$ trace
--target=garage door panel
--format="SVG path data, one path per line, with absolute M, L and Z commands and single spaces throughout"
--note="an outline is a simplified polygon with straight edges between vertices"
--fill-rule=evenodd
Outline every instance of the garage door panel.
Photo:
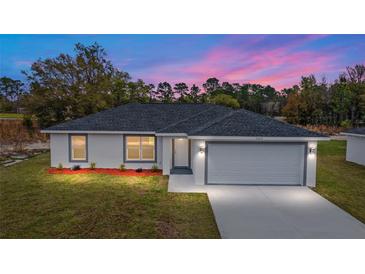
M 207 175 L 207 183 L 212 184 L 291 184 L 295 185 L 302 184 L 303 179 L 304 157 L 305 144 L 233 144 L 209 143 L 207 157 L 208 170 Z

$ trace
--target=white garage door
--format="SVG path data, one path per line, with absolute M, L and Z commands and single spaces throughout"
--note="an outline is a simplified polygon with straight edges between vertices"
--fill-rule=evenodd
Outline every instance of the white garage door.
M 299 185 L 303 184 L 304 168 L 304 154 L 305 144 L 281 144 L 269 143 L 265 144 L 233 143 L 209 143 L 207 147 L 207 184 L 237 184 L 288 185 Z

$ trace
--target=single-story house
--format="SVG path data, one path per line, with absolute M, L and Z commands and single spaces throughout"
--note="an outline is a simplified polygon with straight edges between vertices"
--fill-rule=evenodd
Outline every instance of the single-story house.
M 342 133 L 344 135 L 346 135 L 347 144 L 346 153 L 346 160 L 352 162 L 362 165 L 365 165 L 365 127 L 360 127 L 362 128 L 354 128 Z
M 145 104 L 131 103 L 47 128 L 41 132 L 50 133 L 51 166 L 56 167 L 61 164 L 65 167 L 71 167 L 76 164 L 88 168 L 93 161 L 97 167 L 108 168 L 117 168 L 123 163 L 126 168 L 150 168 L 155 165 L 162 169 L 164 175 L 186 173 L 192 173 L 196 184 L 226 184 L 297 185 L 316 186 L 316 153 L 317 141 L 328 140 L 326 136 L 242 109 L 236 110 L 222 106 L 209 104 Z

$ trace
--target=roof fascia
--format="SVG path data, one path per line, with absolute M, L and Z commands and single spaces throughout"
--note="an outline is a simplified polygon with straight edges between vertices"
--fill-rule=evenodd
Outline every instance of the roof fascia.
M 302 141 L 306 142 L 311 141 L 328 141 L 331 139 L 328 137 L 273 137 L 253 136 L 188 136 L 189 139 L 205 140 L 214 141 L 226 140 L 235 141 L 250 141 L 254 142 L 261 141 L 266 142 L 264 141 L 277 142 L 295 142 Z
M 54 134 L 63 134 L 74 133 L 93 134 L 139 134 L 143 135 L 147 134 L 151 134 L 155 135 L 155 132 L 153 131 L 102 131 L 78 130 L 42 130 L 39 132 L 43 133 Z
M 361 137 L 365 138 L 365 134 L 360 134 L 352 133 L 342 132 L 339 134 L 347 136 Z

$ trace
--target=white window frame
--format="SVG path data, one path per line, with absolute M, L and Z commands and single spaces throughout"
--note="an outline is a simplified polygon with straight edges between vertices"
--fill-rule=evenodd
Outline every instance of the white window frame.
M 142 163 L 140 162 L 149 163 L 154 163 L 156 162 L 157 146 L 157 140 L 155 135 L 125 135 L 124 138 L 124 162 L 128 162 L 131 163 L 135 162 Z M 153 159 L 146 160 L 142 159 L 142 137 L 153 137 L 154 139 Z M 127 142 L 128 137 L 139 137 L 139 159 L 128 159 L 128 140 Z
M 69 162 L 88 162 L 88 135 L 86 134 L 69 134 Z M 85 137 L 85 159 L 74 159 L 73 156 L 72 137 L 75 136 L 80 136 Z

